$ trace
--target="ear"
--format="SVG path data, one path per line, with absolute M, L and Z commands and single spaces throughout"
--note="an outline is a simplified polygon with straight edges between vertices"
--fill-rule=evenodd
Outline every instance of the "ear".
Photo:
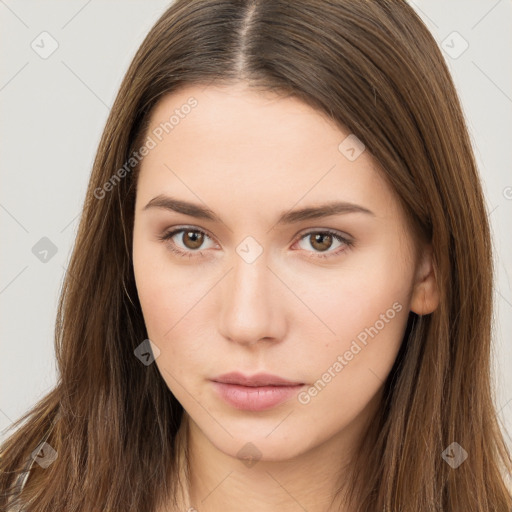
M 417 267 L 415 278 L 415 282 L 412 294 L 410 306 L 410 310 L 419 315 L 424 315 L 432 313 L 438 307 L 439 301 L 439 291 L 433 263 L 433 251 L 431 245 L 424 245 L 421 250 L 420 257 Z

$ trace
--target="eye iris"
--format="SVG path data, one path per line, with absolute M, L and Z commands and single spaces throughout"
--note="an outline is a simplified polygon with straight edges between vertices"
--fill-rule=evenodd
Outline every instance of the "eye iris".
M 183 242 L 187 248 L 192 249 L 197 249 L 202 245 L 204 237 L 203 233 L 196 231 L 187 231 L 183 233 Z
M 319 250 L 322 251 L 329 249 L 332 244 L 332 235 L 328 234 L 316 233 L 318 234 L 311 235 L 313 240 L 311 244 L 314 248 Z M 318 247 L 317 242 L 320 242 Z M 324 241 L 327 240 L 327 243 Z

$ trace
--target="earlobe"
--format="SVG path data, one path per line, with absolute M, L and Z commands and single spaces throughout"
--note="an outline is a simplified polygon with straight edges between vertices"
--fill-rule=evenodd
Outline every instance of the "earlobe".
M 438 307 L 439 301 L 439 291 L 434 266 L 431 245 L 424 248 L 421 262 L 416 273 L 416 279 L 411 299 L 410 310 L 419 315 L 424 315 L 432 313 Z

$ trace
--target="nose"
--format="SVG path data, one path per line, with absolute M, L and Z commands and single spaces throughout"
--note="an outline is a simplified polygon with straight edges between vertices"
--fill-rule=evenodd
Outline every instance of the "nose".
M 286 327 L 286 317 L 284 305 L 283 284 L 269 268 L 264 252 L 256 261 L 249 263 L 245 261 L 237 255 L 234 259 L 233 267 L 221 284 L 221 310 L 218 317 L 220 334 L 232 342 L 249 346 L 257 344 L 262 341 L 271 341 L 276 342 L 283 339 Z

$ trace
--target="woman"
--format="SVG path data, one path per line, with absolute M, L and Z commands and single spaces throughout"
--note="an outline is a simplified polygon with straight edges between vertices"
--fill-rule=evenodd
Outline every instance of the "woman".
M 456 91 L 436 43 L 414 11 L 403 1 L 177 1 L 166 11 L 147 36 L 125 76 L 102 137 L 91 176 L 76 243 L 62 293 L 56 327 L 56 345 L 60 376 L 57 386 L 17 423 L 20 428 L 4 443 L 1 453 L 1 508 L 28 510 L 267 511 L 510 511 L 512 498 L 506 483 L 512 471 L 512 461 L 499 428 L 490 385 L 492 262 L 489 228 L 478 173 Z

